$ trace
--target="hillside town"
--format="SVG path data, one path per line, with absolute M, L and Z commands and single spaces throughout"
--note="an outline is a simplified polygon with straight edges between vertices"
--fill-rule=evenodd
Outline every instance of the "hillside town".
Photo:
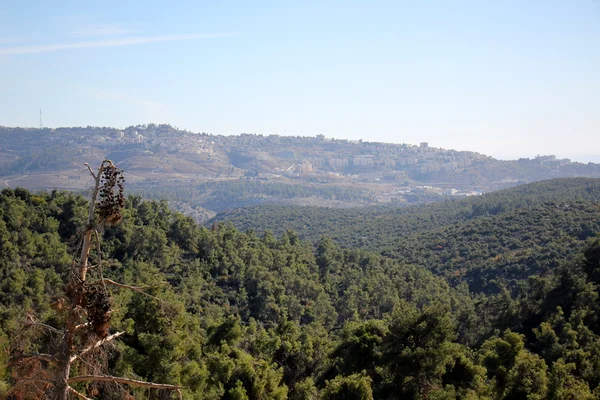
M 376 142 L 333 138 L 323 134 L 312 137 L 271 135 L 244 133 L 230 136 L 188 132 L 166 124 L 146 124 L 121 129 L 100 127 L 45 128 L 41 129 L 0 127 L 0 174 L 5 186 L 21 186 L 33 189 L 85 189 L 89 184 L 89 178 L 82 170 L 83 163 L 109 158 L 127 171 L 129 183 L 145 192 L 170 190 L 177 193 L 210 182 L 230 182 L 243 187 L 244 182 L 270 183 L 292 187 L 299 185 L 319 191 L 328 187 L 351 188 L 369 193 L 360 196 L 360 203 L 379 204 L 431 200 L 437 197 L 468 196 L 542 179 L 573 176 L 600 176 L 600 166 L 596 164 L 583 164 L 549 155 L 528 159 L 505 161 L 474 152 L 438 148 L 426 142 L 417 144 Z M 261 193 L 260 199 L 278 200 L 277 195 Z

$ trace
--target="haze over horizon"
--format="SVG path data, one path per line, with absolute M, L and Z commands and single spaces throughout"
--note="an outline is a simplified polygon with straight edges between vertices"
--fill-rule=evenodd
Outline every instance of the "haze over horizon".
M 514 0 L 500 3 L 459 1 L 412 4 L 407 2 L 379 1 L 364 4 L 357 2 L 252 2 L 183 2 L 176 5 L 109 2 L 93 4 L 74 2 L 27 4 L 4 4 L 0 6 L 0 72 L 4 78 L 0 91 L 0 126 L 37 126 L 41 106 L 45 126 L 127 126 L 151 122 L 166 123 L 196 132 L 220 134 L 254 133 L 313 136 L 321 133 L 329 137 L 412 144 L 426 141 L 435 147 L 475 151 L 502 159 L 551 154 L 579 161 L 600 161 L 600 73 L 600 3 L 589 0 L 576 2 L 538 1 L 525 3 Z

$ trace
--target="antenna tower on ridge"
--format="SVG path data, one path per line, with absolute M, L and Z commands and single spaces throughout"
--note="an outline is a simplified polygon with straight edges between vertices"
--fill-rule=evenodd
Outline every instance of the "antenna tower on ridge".
M 39 127 L 41 131 L 43 129 L 42 112 L 41 108 L 40 107 L 39 114 Z

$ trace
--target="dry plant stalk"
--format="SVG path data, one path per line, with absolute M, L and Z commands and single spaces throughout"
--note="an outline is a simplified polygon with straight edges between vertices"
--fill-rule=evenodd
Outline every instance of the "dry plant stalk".
M 78 382 L 104 382 L 164 390 L 174 390 L 181 397 L 180 386 L 154 383 L 106 375 L 100 372 L 106 367 L 106 355 L 94 351 L 105 346 L 124 334 L 124 332 L 109 334 L 112 305 L 108 285 L 135 291 L 152 297 L 141 288 L 123 284 L 104 278 L 102 272 L 99 227 L 117 225 L 122 219 L 121 211 L 125 205 L 123 173 L 109 160 L 103 160 L 96 173 L 88 164 L 85 164 L 94 180 L 94 184 L 88 210 L 88 216 L 82 240 L 79 262 L 74 262 L 70 279 L 65 288 L 66 301 L 62 299 L 56 302 L 56 308 L 65 314 L 65 322 L 62 330 L 38 322 L 30 315 L 24 325 L 45 329 L 59 337 L 58 350 L 53 354 L 16 354 L 12 360 L 15 382 L 13 392 L 28 398 L 43 399 L 48 398 L 66 400 L 73 396 L 86 399 L 86 395 L 74 389 L 70 384 Z M 87 274 L 90 270 L 89 259 L 95 242 L 98 254 L 97 279 L 90 281 Z M 84 371 L 85 375 L 71 377 L 71 368 L 76 362 L 80 362 L 79 370 Z

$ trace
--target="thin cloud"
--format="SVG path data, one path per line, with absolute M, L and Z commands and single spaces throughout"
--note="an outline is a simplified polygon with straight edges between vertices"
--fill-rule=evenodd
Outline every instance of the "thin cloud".
M 96 24 L 89 24 L 91 25 L 84 26 L 70 32 L 71 35 L 76 36 L 94 37 L 109 36 L 120 36 L 133 33 L 132 31 L 116 26 L 112 25 Z
M 176 41 L 193 40 L 219 38 L 236 36 L 232 33 L 214 33 L 212 34 L 195 34 L 173 35 L 138 37 L 132 37 L 109 39 L 90 41 L 83 41 L 68 43 L 62 43 L 43 45 L 17 46 L 7 47 L 0 47 L 0 55 L 9 55 L 34 54 L 65 50 L 110 47 L 115 47 L 135 45 L 154 43 Z
M 5 37 L 0 37 L 0 45 L 14 45 L 18 43 L 22 43 L 24 41 L 24 37 L 14 36 L 3 36 Z

